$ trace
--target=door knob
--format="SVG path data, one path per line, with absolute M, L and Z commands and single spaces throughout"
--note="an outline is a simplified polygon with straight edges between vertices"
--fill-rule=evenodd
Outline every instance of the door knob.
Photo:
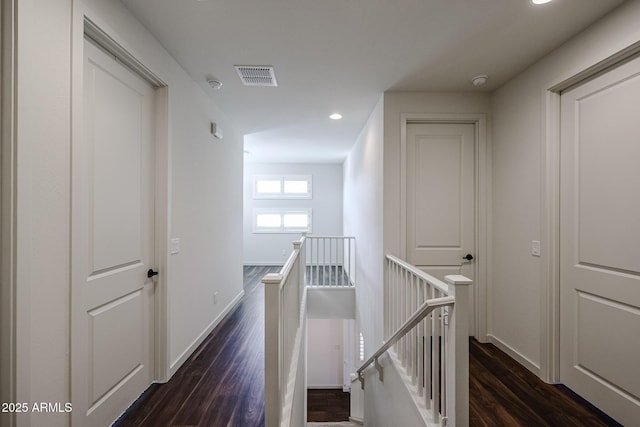
M 470 254 L 468 254 L 462 258 L 465 260 L 470 261 L 474 259 L 474 257 Z
M 150 278 L 151 278 L 158 275 L 159 274 L 158 272 L 153 270 L 154 269 L 149 269 L 147 272 L 147 277 Z

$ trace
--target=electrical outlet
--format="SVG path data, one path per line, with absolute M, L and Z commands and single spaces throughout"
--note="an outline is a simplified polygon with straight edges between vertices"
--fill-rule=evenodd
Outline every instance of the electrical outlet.
M 285 257 L 286 255 L 286 251 L 284 248 L 282 251 L 282 256 Z
M 214 305 L 218 303 L 218 292 L 216 292 L 218 291 L 214 292 L 213 297 L 213 301 Z

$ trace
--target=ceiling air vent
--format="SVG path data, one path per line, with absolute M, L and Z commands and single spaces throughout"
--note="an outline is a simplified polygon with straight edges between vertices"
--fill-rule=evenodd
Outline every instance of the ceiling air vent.
M 277 86 L 277 83 L 273 67 L 269 66 L 242 66 L 236 65 L 235 68 L 242 82 L 246 86 Z

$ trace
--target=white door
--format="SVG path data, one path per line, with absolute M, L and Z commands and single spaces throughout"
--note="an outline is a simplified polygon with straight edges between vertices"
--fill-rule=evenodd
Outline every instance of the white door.
M 560 263 L 561 313 L 560 374 L 562 382 L 624 425 L 631 426 L 640 423 L 640 139 L 640 59 L 635 59 L 561 95 L 561 162 Z
M 154 268 L 154 90 L 147 82 L 85 39 L 83 118 L 84 136 L 73 144 L 72 261 L 72 393 L 74 426 L 108 426 L 143 392 L 153 379 L 153 316 L 154 284 L 147 271 Z
M 407 226 L 406 247 L 406 256 L 409 263 L 441 280 L 448 274 L 461 274 L 473 280 L 474 276 L 474 259 L 467 259 L 475 256 L 475 124 L 441 123 L 413 123 L 407 125 L 406 148 L 406 222 Z M 471 300 L 470 311 L 470 335 L 474 335 L 475 303 Z

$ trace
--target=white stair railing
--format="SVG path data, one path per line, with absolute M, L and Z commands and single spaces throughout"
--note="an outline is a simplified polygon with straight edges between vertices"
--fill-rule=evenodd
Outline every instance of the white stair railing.
M 387 279 L 385 285 L 385 334 L 388 340 L 356 371 L 364 389 L 364 371 L 372 363 L 379 372 L 379 380 L 384 381 L 383 368 L 378 359 L 387 351 L 399 362 L 410 379 L 420 404 L 428 415 L 427 423 L 445 426 L 467 427 L 469 423 L 468 322 L 469 287 L 471 280 L 463 276 L 456 275 L 446 276 L 443 282 L 389 254 L 386 258 Z
M 294 244 L 294 251 L 279 273 L 268 274 L 261 280 L 265 286 L 265 427 L 276 427 L 303 426 L 306 422 L 305 404 L 306 394 L 305 336 L 306 326 L 306 289 L 305 285 L 306 267 L 305 236 Z
M 356 269 L 355 262 L 355 237 L 339 236 L 306 236 L 307 285 L 321 287 L 354 286 Z

